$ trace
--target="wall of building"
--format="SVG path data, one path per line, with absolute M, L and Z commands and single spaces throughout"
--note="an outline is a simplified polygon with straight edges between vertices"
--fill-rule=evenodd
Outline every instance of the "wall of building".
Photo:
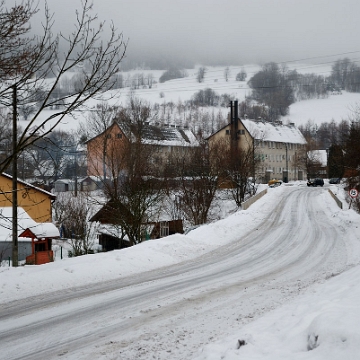
M 238 147 L 244 150 L 250 148 L 254 148 L 254 153 L 259 161 L 256 170 L 256 177 L 258 182 L 266 183 L 268 179 L 274 178 L 283 179 L 285 170 L 288 169 L 287 178 L 288 181 L 301 180 L 307 179 L 306 169 L 301 159 L 304 158 L 305 150 L 305 144 L 298 144 L 260 140 L 258 139 L 253 142 L 253 138 L 240 121 L 238 127 Z M 230 146 L 231 140 L 231 126 L 229 125 L 220 130 L 209 138 L 209 146 L 212 146 L 215 142 L 223 141 Z
M 105 132 L 87 142 L 87 176 L 104 176 L 104 158 L 106 165 L 105 170 L 107 174 L 111 174 L 111 166 L 114 170 L 115 167 L 120 169 L 123 164 L 122 158 L 124 155 L 124 149 L 127 143 L 127 139 L 117 124 L 116 123 Z
M 51 202 L 55 197 L 45 192 L 43 192 L 39 189 L 29 186 L 25 185 L 24 183 L 18 182 L 17 189 L 18 187 L 18 206 L 23 208 L 32 219 L 37 222 L 52 222 L 52 214 L 51 212 L 52 206 Z M 0 175 L 0 207 L 12 207 L 12 178 L 10 178 Z
M 305 148 L 303 144 L 296 144 L 268 141 L 256 141 L 255 152 L 259 157 L 260 161 L 257 172 L 259 176 L 264 178 L 265 183 L 266 173 L 270 174 L 270 178 L 282 179 L 285 170 L 288 169 L 288 180 L 290 181 L 306 179 L 306 170 L 304 165 L 301 160 L 304 156 Z

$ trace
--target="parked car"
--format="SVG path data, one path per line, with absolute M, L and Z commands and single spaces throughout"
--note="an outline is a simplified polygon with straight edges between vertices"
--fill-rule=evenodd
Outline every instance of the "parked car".
M 307 186 L 314 186 L 312 187 L 323 186 L 324 184 L 324 180 L 321 178 L 317 178 L 313 179 L 309 179 L 307 183 Z
M 331 178 L 329 181 L 330 184 L 340 184 L 341 178 Z
M 272 179 L 268 182 L 268 186 L 270 187 L 274 187 L 279 186 L 282 184 L 282 181 L 277 179 Z

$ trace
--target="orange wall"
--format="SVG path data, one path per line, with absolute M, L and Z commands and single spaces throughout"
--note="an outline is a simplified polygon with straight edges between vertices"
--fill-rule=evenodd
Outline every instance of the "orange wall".
M 122 159 L 124 152 L 124 147 L 126 146 L 127 140 L 125 136 L 117 124 L 115 122 L 107 131 L 88 141 L 87 146 L 87 162 L 88 166 L 87 173 L 88 176 L 103 176 L 104 150 L 106 153 L 105 159 L 108 176 L 113 168 L 117 173 L 123 165 Z
M 52 218 L 51 210 L 52 208 L 51 201 L 56 197 L 43 192 L 39 189 L 27 186 L 19 181 L 18 184 L 18 206 L 23 208 L 34 221 L 39 222 L 51 222 Z M 12 179 L 0 174 L 0 207 L 12 207 Z

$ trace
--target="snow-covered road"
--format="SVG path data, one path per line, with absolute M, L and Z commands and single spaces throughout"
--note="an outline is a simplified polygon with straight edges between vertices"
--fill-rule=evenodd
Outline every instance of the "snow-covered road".
M 253 320 L 293 298 L 311 285 L 341 272 L 353 264 L 353 248 L 346 228 L 335 221 L 333 213 L 321 198 L 330 196 L 325 188 L 307 188 L 303 186 L 289 186 L 280 192 L 272 211 L 266 211 L 262 223 L 254 222 L 254 227 L 238 228 L 238 239 L 198 257 L 170 266 L 117 279 L 62 291 L 52 292 L 3 304 L 0 309 L 0 355 L 5 359 L 113 359 L 190 359 L 197 356 L 204 345 L 234 333 L 234 329 Z

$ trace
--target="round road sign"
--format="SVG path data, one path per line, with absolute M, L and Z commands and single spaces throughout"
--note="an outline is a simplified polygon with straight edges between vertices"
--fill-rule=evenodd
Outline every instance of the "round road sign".
M 358 196 L 358 190 L 354 188 L 352 189 L 350 189 L 349 192 L 350 197 L 355 198 Z

